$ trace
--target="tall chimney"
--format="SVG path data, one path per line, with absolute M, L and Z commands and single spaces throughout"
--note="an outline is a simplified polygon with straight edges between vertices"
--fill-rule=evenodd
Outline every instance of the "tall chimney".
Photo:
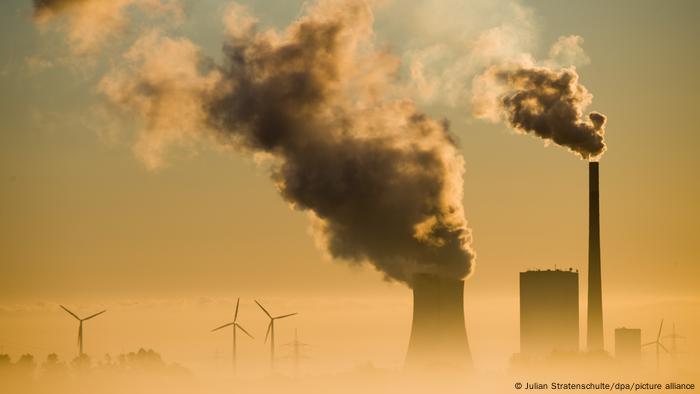
M 601 269 L 600 246 L 599 201 L 599 162 L 589 162 L 589 238 L 588 261 L 588 303 L 587 326 L 587 347 L 589 352 L 603 351 L 604 347 L 603 330 L 602 301 Z
M 465 326 L 463 300 L 464 280 L 448 279 L 426 274 L 419 274 L 414 278 L 413 293 L 413 319 L 410 339 L 405 365 L 407 369 L 467 369 L 471 367 L 471 356 Z

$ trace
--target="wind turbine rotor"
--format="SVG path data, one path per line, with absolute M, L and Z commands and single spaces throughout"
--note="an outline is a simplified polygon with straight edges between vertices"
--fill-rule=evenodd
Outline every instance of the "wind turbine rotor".
M 97 316 L 106 312 L 106 310 L 104 310 L 102 311 L 97 313 L 80 320 L 85 321 L 91 319 Z
M 239 309 L 240 298 L 237 299 L 237 301 L 234 316 L 234 322 L 238 321 L 237 320 L 238 313 Z
M 288 314 L 275 317 L 272 319 L 280 319 L 288 317 L 299 314 L 297 313 L 290 313 L 292 314 Z
M 246 330 L 240 325 L 238 323 L 234 323 L 235 327 L 236 327 L 240 329 L 247 335 L 252 339 L 254 339 L 254 337 Z
M 212 330 L 211 332 L 215 332 L 216 331 L 235 324 L 235 322 L 231 322 L 218 327 Z
M 254 300 L 255 302 L 263 311 L 270 319 L 273 319 L 272 315 L 256 300 Z
M 62 309 L 71 315 L 78 320 L 82 320 L 74 313 L 62 305 L 59 305 Z

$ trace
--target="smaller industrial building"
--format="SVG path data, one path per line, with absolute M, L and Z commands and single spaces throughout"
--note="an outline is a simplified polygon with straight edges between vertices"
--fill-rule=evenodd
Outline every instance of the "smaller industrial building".
M 631 328 L 623 328 L 615 328 L 615 358 L 621 361 L 630 362 L 641 360 L 641 329 Z

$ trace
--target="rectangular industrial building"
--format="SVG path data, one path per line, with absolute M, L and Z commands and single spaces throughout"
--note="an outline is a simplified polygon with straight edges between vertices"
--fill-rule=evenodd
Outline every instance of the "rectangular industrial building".
M 520 351 L 523 356 L 532 357 L 546 357 L 555 352 L 576 352 L 579 348 L 579 299 L 578 272 L 571 270 L 566 271 L 556 270 L 540 270 L 520 272 Z
M 623 328 L 615 328 L 615 356 L 618 360 L 627 361 L 639 361 L 641 358 L 641 329 Z

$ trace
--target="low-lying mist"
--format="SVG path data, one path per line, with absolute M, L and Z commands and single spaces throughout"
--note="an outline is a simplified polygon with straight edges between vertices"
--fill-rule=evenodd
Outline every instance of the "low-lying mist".
M 259 393 L 285 392 L 290 393 L 385 393 L 389 392 L 422 393 L 428 391 L 444 393 L 481 392 L 515 392 L 518 384 L 531 388 L 546 385 L 550 390 L 560 385 L 566 387 L 596 387 L 610 384 L 616 392 L 629 385 L 684 385 L 695 384 L 693 379 L 698 375 L 686 358 L 675 359 L 674 363 L 657 369 L 654 362 L 648 359 L 633 366 L 621 364 L 609 356 L 594 356 L 582 354 L 556 355 L 536 362 L 524 363 L 520 360 L 512 359 L 508 372 L 484 372 L 479 370 L 470 372 L 445 371 L 405 372 L 399 369 L 378 368 L 371 364 L 360 365 L 342 372 L 321 374 L 307 373 L 298 376 L 292 373 L 278 372 L 255 378 L 243 376 L 235 377 L 232 371 L 221 373 L 212 370 L 195 374 L 184 366 L 164 360 L 158 352 L 141 348 L 137 351 L 118 355 L 95 358 L 85 355 L 66 361 L 52 353 L 42 360 L 37 360 L 30 353 L 12 358 L 6 354 L 0 354 L 0 389 L 9 393 L 190 393 L 228 393 L 232 392 Z

